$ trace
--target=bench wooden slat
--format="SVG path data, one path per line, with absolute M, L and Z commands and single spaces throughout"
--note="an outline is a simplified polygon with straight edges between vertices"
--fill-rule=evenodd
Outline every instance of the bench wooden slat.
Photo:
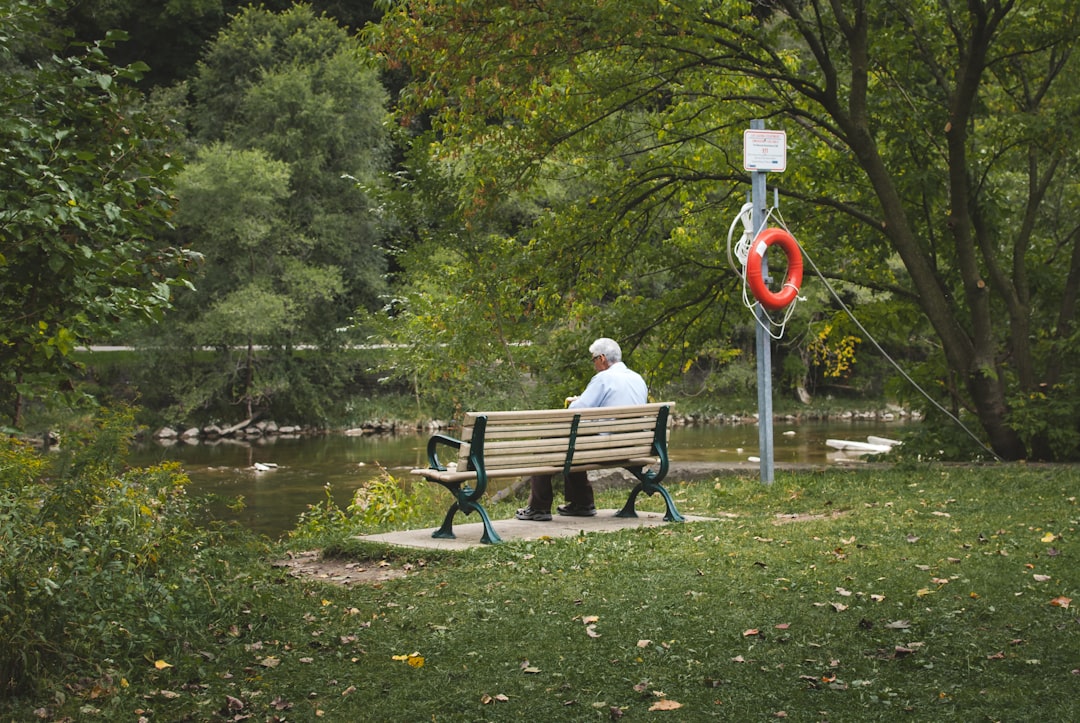
M 482 416 L 487 417 L 489 423 L 504 420 L 512 420 L 516 419 L 529 420 L 564 419 L 569 415 L 580 414 L 583 419 L 594 418 L 629 416 L 651 416 L 654 420 L 658 411 L 663 407 L 671 407 L 674 403 L 648 403 L 650 404 L 615 407 L 603 407 L 576 409 L 518 410 L 513 411 L 467 412 L 465 416 L 466 420 L 474 420 Z
M 526 465 L 531 466 L 556 466 L 561 471 L 566 455 L 554 454 L 538 455 L 516 454 L 484 459 L 488 478 L 502 478 L 516 476 L 506 470 Z M 650 447 L 634 447 L 620 448 L 616 451 L 608 450 L 600 450 L 575 454 L 572 462 L 573 466 L 579 464 L 609 463 L 608 466 L 619 466 L 617 463 L 623 460 L 633 458 L 644 458 L 657 462 L 656 456 L 649 456 Z
M 560 434 L 549 430 L 535 430 L 505 433 L 500 430 L 485 430 L 485 447 L 495 443 L 520 441 L 526 443 L 541 442 L 545 440 L 565 440 L 569 438 L 569 434 L 563 429 Z M 600 437 L 631 435 L 646 436 L 651 439 L 654 433 L 655 419 L 652 425 L 624 425 L 618 426 L 608 425 L 601 427 L 579 427 L 575 439 L 590 439 Z M 469 434 L 462 435 L 471 438 L 472 434 L 471 429 Z
M 568 437 L 553 438 L 549 436 L 530 440 L 522 440 L 518 439 L 494 441 L 486 439 L 484 445 L 485 455 L 499 454 L 506 450 L 517 449 L 542 451 L 558 449 L 567 450 L 570 441 Z M 579 437 L 575 440 L 575 449 L 608 447 L 612 446 L 630 444 L 643 444 L 647 446 L 652 443 L 653 431 L 643 432 L 634 431 L 617 435 L 594 435 Z
M 567 420 L 562 420 L 557 423 L 524 424 L 516 419 L 513 423 L 505 424 L 489 421 L 486 425 L 486 436 L 511 436 L 534 437 L 549 434 L 556 436 L 564 436 L 568 433 Z M 596 433 L 613 432 L 637 429 L 651 429 L 655 426 L 656 416 L 638 418 L 582 419 L 579 426 L 579 433 Z M 474 426 L 465 426 L 462 437 L 470 437 Z
M 426 468 L 411 469 L 411 474 L 424 477 L 432 481 L 463 482 L 475 479 L 475 473 L 450 471 L 442 472 Z M 542 474 L 550 474 L 554 475 L 562 473 L 564 467 L 560 466 L 524 466 L 502 470 L 506 477 L 525 477 Z M 617 460 L 620 464 L 615 466 L 636 467 L 647 466 L 656 462 L 656 457 Z M 574 465 L 570 471 L 588 471 L 611 468 L 609 464 L 594 463 L 589 464 Z

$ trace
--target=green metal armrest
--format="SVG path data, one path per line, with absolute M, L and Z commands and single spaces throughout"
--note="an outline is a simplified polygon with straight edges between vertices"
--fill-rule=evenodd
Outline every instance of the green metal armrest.
M 430 468 L 439 471 L 446 471 L 447 467 L 439 462 L 437 452 L 437 448 L 440 444 L 451 448 L 455 450 L 459 450 L 463 442 L 460 440 L 441 434 L 435 434 L 428 440 L 427 447 L 427 455 Z

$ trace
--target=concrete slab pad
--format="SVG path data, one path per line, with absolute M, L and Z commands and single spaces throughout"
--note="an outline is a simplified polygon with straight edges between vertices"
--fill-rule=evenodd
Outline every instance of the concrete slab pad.
M 512 518 L 492 520 L 493 527 L 504 542 L 516 540 L 532 540 L 544 538 L 569 537 L 578 535 L 682 523 L 664 521 L 662 512 L 638 512 L 637 518 L 625 518 L 615 517 L 616 509 L 600 509 L 595 517 L 568 517 L 555 514 L 551 521 L 523 521 Z M 483 534 L 482 522 L 455 523 L 454 528 L 455 539 L 438 539 L 431 536 L 436 528 L 385 533 L 359 536 L 357 539 L 401 546 L 428 549 L 461 550 L 484 546 L 480 541 Z M 684 515 L 687 522 L 711 521 L 715 518 Z

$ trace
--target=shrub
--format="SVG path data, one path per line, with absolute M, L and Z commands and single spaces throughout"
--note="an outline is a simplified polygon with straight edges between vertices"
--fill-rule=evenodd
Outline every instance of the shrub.
M 383 469 L 378 477 L 366 482 L 357 489 L 350 504 L 344 511 L 336 504 L 328 485 L 325 490 L 325 499 L 319 504 L 309 506 L 307 511 L 301 514 L 296 528 L 289 533 L 291 538 L 317 544 L 327 544 L 344 537 L 380 530 L 392 529 L 436 519 L 450 497 L 438 494 L 439 489 L 429 484 L 410 485 Z
M 172 463 L 144 469 L 124 469 L 123 460 L 133 428 L 130 409 L 102 413 L 88 426 L 64 434 L 65 452 L 43 454 L 15 440 L 0 439 L 0 699 L 52 683 L 49 676 L 90 676 L 118 683 L 129 672 L 118 668 L 177 649 L 185 640 L 205 633 L 207 621 L 217 607 L 214 588 L 224 556 L 214 551 L 225 543 L 224 533 L 203 529 L 196 520 L 197 507 L 186 497 L 187 477 Z

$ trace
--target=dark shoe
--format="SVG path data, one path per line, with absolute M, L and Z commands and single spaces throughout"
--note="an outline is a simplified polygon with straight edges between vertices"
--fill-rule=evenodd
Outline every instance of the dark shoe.
M 535 510 L 530 507 L 526 507 L 517 510 L 514 517 L 519 520 L 534 521 L 548 521 L 552 520 L 552 516 L 550 512 L 544 512 Z
M 597 513 L 595 506 L 585 506 L 572 503 L 564 505 L 558 506 L 557 510 L 559 515 L 568 516 L 579 516 L 584 517 L 595 516 Z

